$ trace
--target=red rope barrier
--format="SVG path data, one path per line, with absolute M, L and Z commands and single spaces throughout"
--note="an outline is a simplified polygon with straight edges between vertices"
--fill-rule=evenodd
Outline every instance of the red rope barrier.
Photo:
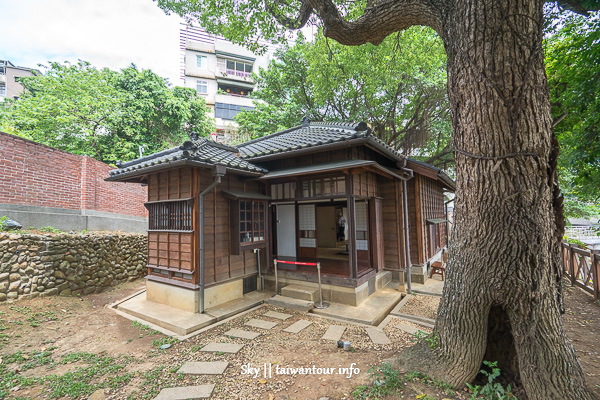
M 302 265 L 313 266 L 317 266 L 317 263 L 313 263 L 299 262 L 293 261 L 277 260 L 273 260 L 278 263 L 289 264 Z

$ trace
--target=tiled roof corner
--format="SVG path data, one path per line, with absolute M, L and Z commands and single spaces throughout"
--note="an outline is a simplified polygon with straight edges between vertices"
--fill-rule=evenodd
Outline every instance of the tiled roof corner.
M 204 138 L 201 138 L 195 141 L 185 141 L 181 146 L 172 148 L 158 153 L 153 154 L 125 163 L 121 163 L 118 169 L 110 171 L 110 177 L 116 177 L 126 173 L 144 169 L 174 161 L 193 161 L 212 165 L 219 164 L 237 170 L 258 173 L 263 173 L 268 172 L 263 168 L 255 165 L 243 159 L 238 156 L 239 149 L 235 147 L 226 145 Z

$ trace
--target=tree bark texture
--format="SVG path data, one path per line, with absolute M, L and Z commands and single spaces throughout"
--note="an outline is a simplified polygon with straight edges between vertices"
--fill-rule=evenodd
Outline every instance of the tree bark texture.
M 350 46 L 370 42 L 377 44 L 389 33 L 415 25 L 428 25 L 437 31 L 444 41 L 448 57 L 448 89 L 451 106 L 457 180 L 454 227 L 450 244 L 446 281 L 433 335 L 437 335 L 439 345 L 432 350 L 424 341 L 403 352 L 396 361 L 405 369 L 415 369 L 458 386 L 475 379 L 483 360 L 498 361 L 503 373 L 523 387 L 529 399 L 596 399 L 595 395 L 585 386 L 582 368 L 566 335 L 561 315 L 562 306 L 560 246 L 563 230 L 562 205 L 556 178 L 557 143 L 553 133 L 548 89 L 543 60 L 543 0 L 385 0 L 369 2 L 364 15 L 355 21 L 345 21 L 331 0 L 305 0 L 323 21 L 325 35 Z
M 521 384 L 529 399 L 588 399 L 596 397 L 586 388 L 581 367 L 566 334 L 561 315 L 562 300 L 561 291 L 560 240 L 562 236 L 562 209 L 556 185 L 556 151 L 542 49 L 543 3 L 539 1 L 510 0 L 502 1 L 456 0 L 442 14 L 442 33 L 448 56 L 448 88 L 452 111 L 457 180 L 455 223 L 450 244 L 447 277 L 434 331 L 439 337 L 439 347 L 431 352 L 439 364 L 429 367 L 432 374 L 457 386 L 472 381 L 484 360 L 498 361 L 502 372 Z M 424 345 L 407 352 L 408 365 L 419 367 L 419 361 L 413 356 L 423 353 Z

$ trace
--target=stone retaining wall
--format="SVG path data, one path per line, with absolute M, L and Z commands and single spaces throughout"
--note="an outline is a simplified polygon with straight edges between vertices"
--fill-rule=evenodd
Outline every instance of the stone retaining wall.
M 65 296 L 96 293 L 122 282 L 133 280 L 146 275 L 147 239 L 145 235 L 120 233 L 60 234 L 37 234 L 0 232 L 0 301 L 29 297 L 60 295 Z

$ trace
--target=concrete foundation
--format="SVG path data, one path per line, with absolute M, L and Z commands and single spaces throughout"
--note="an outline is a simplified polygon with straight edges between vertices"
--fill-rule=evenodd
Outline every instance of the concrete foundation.
M 112 231 L 119 231 L 137 233 L 145 233 L 147 229 L 147 218 L 90 210 L 78 210 L 59 208 L 23 205 L 0 203 L 0 217 L 6 215 L 10 218 L 20 223 L 24 229 L 28 229 L 29 227 L 40 228 L 48 226 L 67 231 L 71 230 L 76 231 L 88 230 L 97 231 L 101 230 Z
M 232 281 L 210 287 L 205 289 L 204 299 L 205 303 L 205 308 L 209 308 L 217 306 L 233 300 L 239 299 L 243 297 L 243 279 Z
M 344 287 L 327 284 L 322 284 L 323 301 L 356 306 L 360 304 L 376 291 L 384 287 L 391 281 L 392 273 L 388 271 L 383 271 L 374 276 L 363 284 L 355 288 L 349 287 Z M 304 292 L 318 290 L 318 284 L 310 282 L 297 280 L 289 278 L 279 278 L 279 287 L 282 294 L 285 293 L 292 296 L 298 290 L 281 290 L 287 286 L 304 287 Z M 275 280 L 274 276 L 265 276 L 265 286 L 267 290 L 274 291 L 275 287 Z M 317 293 L 316 299 L 319 298 Z
M 193 313 L 199 312 L 199 290 L 188 289 L 149 280 L 146 281 L 146 296 L 147 300 L 153 302 L 161 304 L 181 310 Z

